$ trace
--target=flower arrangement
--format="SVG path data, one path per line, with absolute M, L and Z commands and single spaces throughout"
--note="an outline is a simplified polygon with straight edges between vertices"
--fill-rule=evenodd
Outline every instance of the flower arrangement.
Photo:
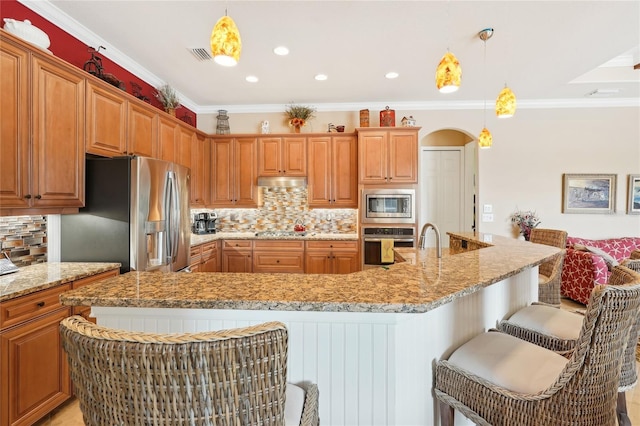
M 529 241 L 531 230 L 539 225 L 541 222 L 535 211 L 524 211 L 516 210 L 510 217 L 511 223 L 518 226 L 520 234 L 524 236 L 525 240 Z
M 172 87 L 167 84 L 165 84 L 156 89 L 156 93 L 154 95 L 163 106 L 166 110 L 175 109 L 180 106 L 180 100 L 176 91 Z
M 307 121 L 313 119 L 316 109 L 312 107 L 292 104 L 286 107 L 285 112 L 289 120 L 289 126 L 298 129 L 301 127 L 306 125 Z

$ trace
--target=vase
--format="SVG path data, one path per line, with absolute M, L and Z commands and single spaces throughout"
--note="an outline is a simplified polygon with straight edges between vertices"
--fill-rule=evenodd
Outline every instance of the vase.
M 293 128 L 295 133 L 300 133 L 301 131 L 301 126 L 299 125 L 294 125 Z
M 170 115 L 175 117 L 176 115 L 176 109 L 174 108 L 166 108 L 165 111 Z

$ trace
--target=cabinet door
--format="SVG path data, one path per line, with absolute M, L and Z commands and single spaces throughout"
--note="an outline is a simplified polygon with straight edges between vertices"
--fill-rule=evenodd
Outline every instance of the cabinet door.
M 284 137 L 282 141 L 282 169 L 284 174 L 288 176 L 307 176 L 307 142 L 306 137 Z
M 213 206 L 217 207 L 222 206 L 230 206 L 234 204 L 233 183 L 232 179 L 233 157 L 233 138 L 215 138 L 212 144 L 212 180 L 211 184 L 212 192 L 211 201 Z
M 86 115 L 85 119 L 87 139 L 85 152 L 110 157 L 126 154 L 126 130 L 127 102 L 122 95 L 114 92 L 112 88 L 106 89 L 99 83 L 87 80 L 86 109 Z
M 1 113 L 0 126 L 0 208 L 25 208 L 29 206 L 29 198 L 24 198 L 30 193 L 29 186 L 29 159 L 30 155 L 29 136 L 29 109 L 28 94 L 29 54 L 24 50 L 2 39 L 0 43 L 0 109 Z
M 277 137 L 260 137 L 258 140 L 258 176 L 280 176 L 284 171 L 281 162 L 281 138 Z
M 172 120 L 166 117 L 159 116 L 159 124 L 158 128 L 159 142 L 159 149 L 158 158 L 165 161 L 174 162 L 176 157 L 177 124 Z
M 391 131 L 389 139 L 389 183 L 417 183 L 417 158 L 418 154 L 417 131 Z
M 3 390 L 0 394 L 0 425 L 16 424 L 33 424 L 70 397 L 71 387 L 66 356 L 62 351 L 59 327 L 60 321 L 69 315 L 69 309 L 62 309 L 20 326 L 10 328 L 0 333 L 0 383 Z
M 234 144 L 234 170 L 235 174 L 234 181 L 234 198 L 236 206 L 251 207 L 255 207 L 257 204 L 256 190 L 257 191 L 256 183 L 257 140 L 254 138 L 237 138 Z
M 306 251 L 305 256 L 305 274 L 329 274 L 331 271 L 331 257 L 329 252 L 315 251 Z
M 210 182 L 210 141 L 201 134 L 197 134 L 192 140 L 191 161 L 191 176 L 190 199 L 190 204 L 191 208 L 202 207 L 208 206 L 211 198 L 207 195 L 211 192 L 209 188 Z
M 381 183 L 386 183 L 388 176 L 387 167 L 388 161 L 387 157 L 388 133 L 385 131 L 367 131 L 359 135 L 358 147 L 359 155 L 360 183 L 364 184 Z
M 360 270 L 359 265 L 359 261 L 357 252 L 353 253 L 334 252 L 332 262 L 333 260 L 333 274 L 347 274 L 355 272 Z
M 252 253 L 249 251 L 234 251 L 224 250 L 222 254 L 222 272 L 252 272 Z
M 331 165 L 332 161 L 331 148 L 331 137 L 309 137 L 309 144 L 308 169 L 308 199 L 309 207 L 326 207 L 330 206 L 332 200 L 331 185 L 332 181 L 331 174 Z
M 84 203 L 84 181 L 85 155 L 84 150 L 85 76 L 81 70 L 77 70 L 57 64 L 53 58 L 39 56 L 33 53 L 32 70 L 32 138 L 32 183 L 31 188 L 33 200 L 32 207 L 82 207 Z
M 178 136 L 176 148 L 176 153 L 175 162 L 186 167 L 191 168 L 192 152 L 192 148 L 195 138 L 195 131 L 183 126 L 177 126 L 177 132 Z M 193 170 L 192 173 L 193 176 Z
M 129 154 L 156 158 L 158 142 L 158 115 L 154 107 L 143 105 L 139 105 L 133 101 L 128 101 L 128 152 Z
M 356 136 L 340 136 L 332 138 L 332 153 L 331 157 L 332 165 L 332 172 L 331 176 L 332 182 L 332 206 L 342 208 L 357 208 L 358 202 L 358 154 L 357 150 L 358 142 Z

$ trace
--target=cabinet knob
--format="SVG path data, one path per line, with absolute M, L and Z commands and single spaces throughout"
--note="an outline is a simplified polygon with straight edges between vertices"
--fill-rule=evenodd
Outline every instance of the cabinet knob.
M 39 307 L 44 307 L 45 303 L 44 301 L 41 301 L 35 304 Z
M 276 260 L 276 263 L 280 263 L 280 261 L 278 260 Z
M 35 197 L 36 199 L 40 199 L 43 197 L 40 195 L 36 195 Z
M 26 194 L 24 197 L 26 199 L 31 199 L 32 196 L 30 194 Z

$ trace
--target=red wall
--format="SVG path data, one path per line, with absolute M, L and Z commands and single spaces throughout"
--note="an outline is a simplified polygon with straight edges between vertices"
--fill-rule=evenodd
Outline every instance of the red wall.
M 35 26 L 47 33 L 51 42 L 49 49 L 55 56 L 83 69 L 84 63 L 90 59 L 91 55 L 88 51 L 88 46 L 20 3 L 16 0 L 0 0 L 0 18 L 10 18 L 22 21 L 28 19 Z M 127 92 L 133 94 L 131 82 L 135 82 L 142 87 L 141 94 L 149 98 L 151 104 L 162 110 L 162 106 L 153 95 L 155 88 L 112 61 L 107 56 L 109 51 L 101 50 L 98 56 L 102 58 L 103 71 L 114 75 L 119 80 L 125 83 Z M 195 113 L 187 108 L 181 106 L 176 112 L 176 116 L 195 127 L 197 118 Z M 90 46 L 96 48 L 100 46 Z M 4 20 L 1 25 L 4 26 Z

